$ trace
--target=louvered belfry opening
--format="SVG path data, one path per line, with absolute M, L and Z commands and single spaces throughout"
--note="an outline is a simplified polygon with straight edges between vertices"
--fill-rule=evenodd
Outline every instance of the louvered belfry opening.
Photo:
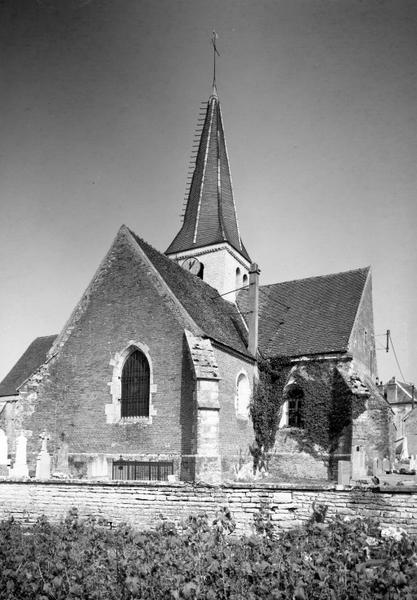
M 121 381 L 122 385 L 121 412 L 121 417 L 145 417 L 149 416 L 150 371 L 148 362 L 144 354 L 138 350 L 134 350 L 127 359 L 123 368 Z

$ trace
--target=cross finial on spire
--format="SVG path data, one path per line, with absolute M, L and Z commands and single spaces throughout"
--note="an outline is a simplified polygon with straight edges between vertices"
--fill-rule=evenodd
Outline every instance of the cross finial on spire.
M 213 95 L 217 96 L 216 81 L 216 55 L 220 56 L 216 46 L 216 40 L 218 39 L 218 35 L 214 30 L 213 33 L 211 40 L 213 47 Z

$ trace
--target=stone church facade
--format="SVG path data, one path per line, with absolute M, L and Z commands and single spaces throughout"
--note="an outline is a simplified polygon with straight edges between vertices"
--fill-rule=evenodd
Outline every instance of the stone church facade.
M 173 478 L 214 483 L 237 478 L 251 461 L 250 449 L 254 436 L 249 407 L 260 356 L 274 365 L 282 379 L 275 406 L 281 421 L 271 459 L 271 471 L 279 478 L 334 478 L 339 460 L 349 461 L 355 452 L 365 452 L 368 461 L 389 454 L 390 408 L 373 383 L 376 373 L 370 270 L 366 269 L 259 287 L 259 268 L 251 259 L 241 239 L 234 200 L 219 99 L 215 87 L 207 103 L 182 227 L 164 254 L 156 250 L 123 225 L 77 306 L 59 335 L 36 339 L 0 385 L 0 425 L 7 435 L 12 475 L 26 475 L 18 469 L 17 446 L 25 445 L 28 475 L 40 474 L 39 464 L 46 452 L 52 459 L 51 471 L 79 478 L 164 480 Z

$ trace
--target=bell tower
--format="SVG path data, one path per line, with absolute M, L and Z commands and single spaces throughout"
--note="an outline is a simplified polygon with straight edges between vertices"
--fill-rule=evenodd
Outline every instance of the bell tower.
M 229 301 L 235 301 L 235 290 L 245 285 L 248 281 L 251 260 L 241 240 L 233 194 L 229 163 L 225 140 L 221 110 L 215 82 L 203 114 L 203 125 L 196 144 L 197 152 L 186 204 L 182 227 L 166 251 L 167 255 L 188 270 L 214 287 Z

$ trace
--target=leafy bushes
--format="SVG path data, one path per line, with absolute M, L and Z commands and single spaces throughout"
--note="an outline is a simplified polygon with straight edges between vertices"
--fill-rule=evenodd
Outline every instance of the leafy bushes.
M 364 519 L 343 520 L 340 516 L 326 523 L 324 507 L 315 507 L 311 521 L 304 528 L 275 534 L 268 510 L 262 510 L 253 523 L 258 532 L 250 537 L 238 538 L 232 535 L 234 524 L 228 509 L 221 510 L 211 524 L 205 515 L 190 517 L 180 526 L 164 521 L 153 531 L 139 532 L 123 524 L 112 530 L 96 519 L 80 520 L 74 509 L 61 524 L 52 524 L 44 517 L 27 530 L 12 519 L 0 523 L 0 598 L 10 600 L 81 600 L 186 599 L 223 600 L 287 599 L 292 600 L 411 599 L 417 596 L 417 573 L 414 541 L 402 533 L 386 530 L 384 536 L 376 523 Z

